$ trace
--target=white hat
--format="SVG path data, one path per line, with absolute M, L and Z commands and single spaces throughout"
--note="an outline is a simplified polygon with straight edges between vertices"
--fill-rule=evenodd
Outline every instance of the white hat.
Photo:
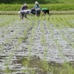
M 26 4 L 25 2 L 24 6 L 28 5 Z
M 39 4 L 36 0 L 35 3 L 35 4 Z

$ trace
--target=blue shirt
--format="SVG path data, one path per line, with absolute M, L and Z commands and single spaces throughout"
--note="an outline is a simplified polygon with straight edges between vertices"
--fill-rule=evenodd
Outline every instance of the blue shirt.
M 40 8 L 39 4 L 36 4 L 34 7 L 35 9 Z

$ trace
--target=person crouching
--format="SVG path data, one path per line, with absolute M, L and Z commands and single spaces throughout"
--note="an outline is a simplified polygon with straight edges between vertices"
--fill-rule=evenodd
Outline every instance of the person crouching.
M 47 8 L 42 8 L 42 11 L 43 15 L 48 14 L 49 14 L 49 9 Z
M 24 17 L 27 18 L 27 11 L 28 7 L 26 3 L 21 7 L 20 12 L 20 18 L 23 19 Z
M 36 0 L 35 3 L 35 4 L 32 10 L 31 11 L 32 14 L 39 16 L 41 12 L 39 4 Z

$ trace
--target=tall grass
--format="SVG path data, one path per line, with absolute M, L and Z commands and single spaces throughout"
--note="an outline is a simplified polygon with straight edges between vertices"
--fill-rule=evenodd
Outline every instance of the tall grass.
M 40 4 L 40 7 L 43 8 L 49 8 L 49 10 L 59 10 L 57 11 L 62 10 L 60 11 L 65 10 L 74 10 L 74 4 L 70 3 L 71 4 Z M 20 4 L 0 4 L 0 11 L 19 11 L 22 5 Z M 32 8 L 33 8 L 34 4 L 28 4 L 29 9 Z

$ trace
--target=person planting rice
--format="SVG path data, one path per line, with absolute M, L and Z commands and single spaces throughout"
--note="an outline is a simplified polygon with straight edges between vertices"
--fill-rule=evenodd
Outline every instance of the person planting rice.
M 26 3 L 21 7 L 21 8 L 19 12 L 20 13 L 20 17 L 23 21 L 23 17 L 27 18 L 27 14 L 30 12 L 30 8 L 29 10 L 28 7 Z
M 49 14 L 49 9 L 47 8 L 43 8 L 41 9 L 43 14 L 43 15 L 48 14 Z
M 39 16 L 41 11 L 40 12 L 40 7 L 38 2 L 36 1 L 35 0 L 35 4 L 32 10 L 31 9 L 31 13 L 36 15 Z
M 21 7 L 20 12 L 21 10 L 21 12 L 20 16 L 22 20 L 25 15 L 25 18 L 27 18 L 27 13 L 23 11 L 27 10 L 28 7 L 26 3 Z
M 34 8 L 36 9 L 40 9 L 39 3 L 36 1 L 35 0 L 35 4 Z

